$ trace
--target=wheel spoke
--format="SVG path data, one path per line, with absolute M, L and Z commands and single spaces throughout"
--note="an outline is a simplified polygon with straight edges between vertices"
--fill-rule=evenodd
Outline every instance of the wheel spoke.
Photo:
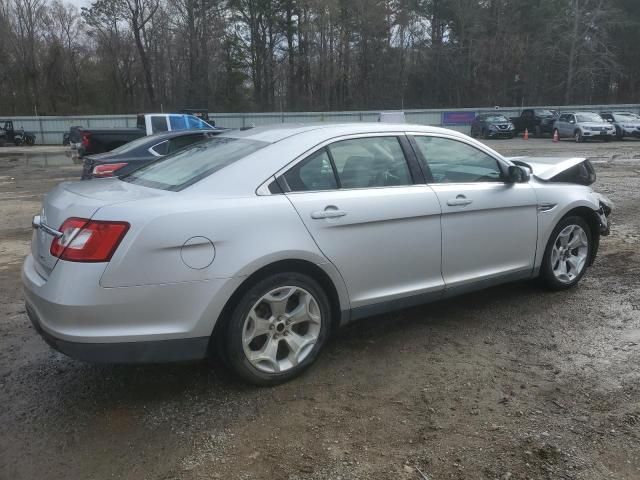
M 264 344 L 263 348 L 257 351 L 250 351 L 247 357 L 250 362 L 256 366 L 262 363 L 267 363 L 271 368 L 273 372 L 280 372 L 280 366 L 277 359 L 277 355 L 279 340 L 275 338 L 271 335 Z
M 299 297 L 299 303 L 292 311 L 288 313 L 289 321 L 290 326 L 306 322 L 309 322 L 319 324 L 320 318 L 316 302 L 310 294 L 305 293 L 301 293 Z
M 287 335 L 283 337 L 289 349 L 288 358 L 293 365 L 297 365 L 299 361 L 300 354 L 311 344 L 315 343 L 315 337 L 297 335 L 294 331 L 290 331 Z
M 258 317 L 253 310 L 248 316 L 248 323 L 249 328 L 245 330 L 243 336 L 243 340 L 246 346 L 250 343 L 256 338 L 266 334 L 270 334 L 270 323 L 268 320 Z
M 577 275 L 578 271 L 578 261 L 577 257 L 573 256 L 571 256 L 567 258 L 566 263 L 568 266 L 567 270 L 569 274 Z
M 276 318 L 286 313 L 286 309 L 287 303 L 290 297 L 295 294 L 297 290 L 296 287 L 283 287 L 273 291 L 264 296 L 264 300 L 270 305 L 272 315 Z
M 567 245 L 569 249 L 574 249 L 580 247 L 587 246 L 588 243 L 586 234 L 581 228 L 579 232 L 574 232 L 573 236 Z

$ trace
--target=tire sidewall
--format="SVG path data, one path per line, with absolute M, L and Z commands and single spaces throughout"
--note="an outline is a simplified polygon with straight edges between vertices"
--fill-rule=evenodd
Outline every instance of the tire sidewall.
M 589 265 L 589 259 L 591 258 L 593 250 L 593 241 L 591 229 L 586 221 L 582 217 L 576 216 L 569 216 L 560 221 L 553 230 L 549 238 L 542 261 L 540 278 L 543 282 L 545 286 L 553 290 L 562 290 L 570 288 L 576 285 L 581 280 Z M 575 279 L 570 282 L 566 283 L 561 282 L 555 277 L 551 263 L 551 253 L 556 240 L 560 232 L 570 225 L 575 225 L 579 226 L 585 231 L 588 241 L 587 261 L 581 272 L 577 275 Z
M 315 361 L 329 337 L 332 320 L 330 303 L 327 295 L 320 285 L 312 278 L 306 275 L 294 272 L 275 274 L 257 282 L 246 291 L 231 314 L 225 329 L 226 353 L 228 364 L 241 378 L 250 383 L 261 386 L 276 385 L 287 381 L 299 375 Z M 321 313 L 322 322 L 318 339 L 312 350 L 303 361 L 295 367 L 284 373 L 278 374 L 272 374 L 258 370 L 247 360 L 242 344 L 242 334 L 246 317 L 250 310 L 261 297 L 272 289 L 286 285 L 297 286 L 306 290 L 315 298 Z

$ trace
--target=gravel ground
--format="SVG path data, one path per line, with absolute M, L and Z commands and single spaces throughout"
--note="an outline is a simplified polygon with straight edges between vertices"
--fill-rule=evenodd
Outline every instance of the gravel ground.
M 258 389 L 238 384 L 220 365 L 95 366 L 72 360 L 51 350 L 31 328 L 25 316 L 19 275 L 21 263 L 29 248 L 31 215 L 37 213 L 43 194 L 59 181 L 78 177 L 80 170 L 61 149 L 0 155 L 0 475 L 1 479 L 343 479 L 639 479 L 640 467 L 640 141 L 583 144 L 522 139 L 487 142 L 506 155 L 588 156 L 595 162 L 598 174 L 596 189 L 610 196 L 616 205 L 611 236 L 603 240 L 599 257 L 577 289 L 550 294 L 527 282 L 499 287 L 451 300 L 357 322 L 337 334 L 316 365 L 300 378 L 278 388 Z

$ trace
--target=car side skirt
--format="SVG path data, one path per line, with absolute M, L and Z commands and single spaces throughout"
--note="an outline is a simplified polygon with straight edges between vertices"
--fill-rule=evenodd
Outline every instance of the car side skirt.
M 342 317 L 346 320 L 343 324 L 363 318 L 421 305 L 481 290 L 502 284 L 517 281 L 530 279 L 536 276 L 538 272 L 536 269 L 528 268 L 522 270 L 466 283 L 465 284 L 447 288 L 436 292 L 430 292 L 354 308 L 347 312 L 343 312 Z

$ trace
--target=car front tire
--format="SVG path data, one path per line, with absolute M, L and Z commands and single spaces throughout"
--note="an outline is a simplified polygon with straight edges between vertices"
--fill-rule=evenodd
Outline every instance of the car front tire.
M 231 313 L 225 332 L 227 364 L 245 381 L 260 386 L 276 385 L 297 377 L 314 362 L 328 339 L 332 322 L 332 312 L 327 294 L 313 278 L 297 272 L 287 272 L 272 275 L 256 283 L 245 292 Z
M 582 134 L 581 130 L 576 130 L 574 133 L 574 138 L 577 144 L 578 143 L 583 143 L 585 139 L 584 140 L 584 136 Z
M 570 288 L 576 285 L 585 273 L 592 255 L 593 243 L 592 233 L 588 224 L 581 216 L 571 216 L 563 219 L 556 225 L 549 239 L 542 261 L 540 279 L 543 285 L 552 290 L 562 290 Z

